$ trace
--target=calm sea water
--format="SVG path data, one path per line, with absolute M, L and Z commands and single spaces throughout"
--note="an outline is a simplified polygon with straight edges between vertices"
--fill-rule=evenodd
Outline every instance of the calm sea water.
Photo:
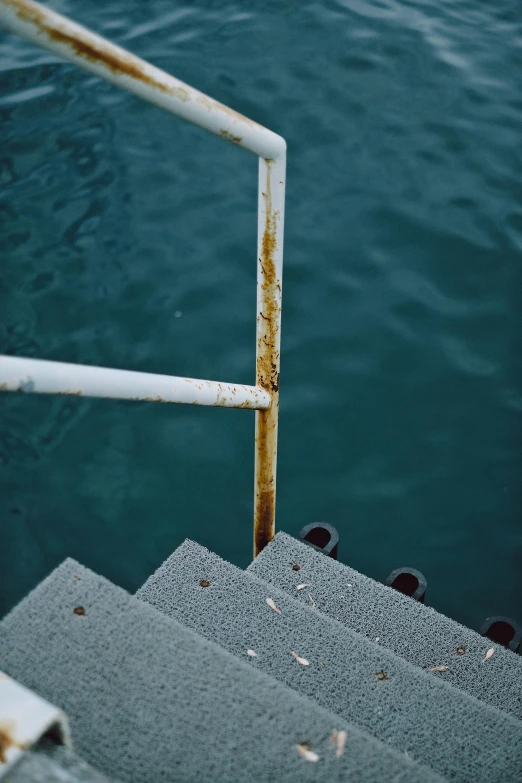
M 420 568 L 428 578 L 428 603 L 475 628 L 491 613 L 522 617 L 521 437 L 522 433 L 522 207 L 521 130 L 522 116 L 522 9 L 519 0 L 306 0 L 224 1 L 54 0 L 49 4 L 287 137 L 289 154 L 282 353 L 278 527 L 294 535 L 307 522 L 325 520 L 339 527 L 341 559 L 378 580 L 402 564 Z M 256 237 L 256 159 L 4 33 L 0 38 L 0 169 L 1 209 L 0 349 L 3 353 L 250 383 L 254 380 Z M 8 608 L 69 554 L 132 591 L 188 535 L 243 567 L 251 551 L 254 416 L 248 412 L 75 399 L 4 395 L 0 396 L 0 611 Z

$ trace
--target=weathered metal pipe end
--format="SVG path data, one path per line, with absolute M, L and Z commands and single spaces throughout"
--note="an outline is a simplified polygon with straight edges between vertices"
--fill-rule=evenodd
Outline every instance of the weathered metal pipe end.
M 7 775 L 9 771 L 19 760 L 21 755 L 44 736 L 49 736 L 58 744 L 70 745 L 70 735 L 67 720 L 62 711 L 4 673 L 0 671 L 0 779 Z

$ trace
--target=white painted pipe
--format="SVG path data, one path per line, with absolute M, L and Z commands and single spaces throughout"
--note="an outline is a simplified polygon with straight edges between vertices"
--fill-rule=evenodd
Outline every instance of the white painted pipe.
M 174 403 L 248 409 L 265 410 L 270 407 L 271 399 L 267 391 L 258 387 L 115 369 L 8 356 L 0 356 L 0 391 L 4 391 L 108 398 L 152 402 Z
M 114 84 L 135 94 L 146 101 L 152 103 L 264 158 L 276 158 L 285 153 L 286 145 L 284 139 L 274 133 L 111 42 L 68 19 L 31 0 L 0 0 L 0 25 L 43 48 L 47 49 Z

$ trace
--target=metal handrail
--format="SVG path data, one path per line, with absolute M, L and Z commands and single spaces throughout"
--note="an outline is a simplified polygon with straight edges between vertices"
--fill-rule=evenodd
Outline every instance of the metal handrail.
M 279 393 L 281 306 L 285 192 L 286 162 L 286 144 L 283 138 L 89 30 L 31 0 L 0 0 L 0 25 L 36 44 L 55 53 L 106 80 L 254 154 L 259 157 L 257 271 L 256 386 L 249 386 L 38 360 L 29 358 L 0 356 L 0 390 L 41 393 L 79 395 L 148 401 L 256 409 L 255 453 L 254 556 L 272 539 L 275 529 L 276 476 Z

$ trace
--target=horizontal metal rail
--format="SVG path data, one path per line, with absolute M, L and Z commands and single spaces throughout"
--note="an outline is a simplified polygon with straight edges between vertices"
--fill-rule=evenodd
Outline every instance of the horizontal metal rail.
M 172 403 L 258 410 L 269 410 L 271 403 L 270 395 L 260 387 L 242 385 L 164 375 L 18 357 L 0 356 L 0 391 L 108 398 L 149 402 Z
M 85 28 L 31 0 L 0 0 L 0 25 L 11 31 L 155 105 L 259 156 L 257 271 L 257 314 L 256 387 L 251 387 L 88 367 L 78 368 L 77 374 L 63 365 L 24 359 L 26 374 L 8 370 L 9 364 L 0 364 L 0 388 L 63 394 L 72 393 L 115 398 L 164 401 L 233 407 L 248 407 L 256 410 L 254 530 L 254 555 L 258 554 L 274 535 L 278 420 L 282 274 L 286 167 L 286 143 L 280 136 Z
M 275 158 L 284 153 L 286 146 L 284 140 L 276 134 L 131 53 L 76 23 L 31 0 L 0 0 L 0 24 L 10 31 L 19 35 L 41 47 L 49 50 L 114 84 L 228 141 L 236 144 L 264 158 Z

